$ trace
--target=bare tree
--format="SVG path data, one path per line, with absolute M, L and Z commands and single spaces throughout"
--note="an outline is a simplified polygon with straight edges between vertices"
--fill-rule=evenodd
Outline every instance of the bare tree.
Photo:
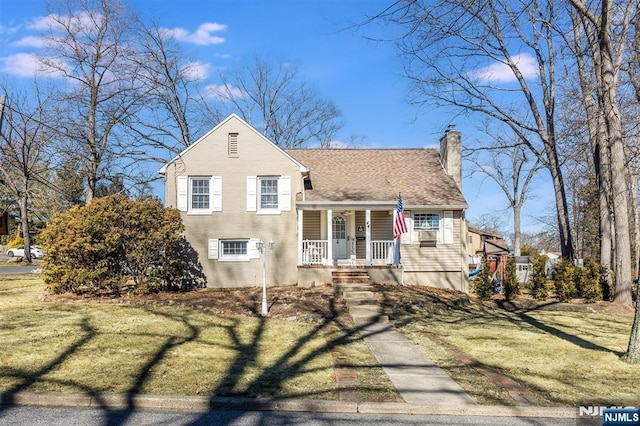
M 556 82 L 556 47 L 557 35 L 554 29 L 558 15 L 553 2 L 504 2 L 493 0 L 474 2 L 458 0 L 441 0 L 435 5 L 431 2 L 418 0 L 409 2 L 398 2 L 373 19 L 386 19 L 402 32 L 397 36 L 399 47 L 405 59 L 405 72 L 413 84 L 409 100 L 417 106 L 441 106 L 469 113 L 476 113 L 503 123 L 518 137 L 550 172 L 554 188 L 561 249 L 563 257 L 571 259 L 574 255 L 568 208 L 555 128 Z
M 206 106 L 201 93 L 202 74 L 199 63 L 185 60 L 185 55 L 176 41 L 167 30 L 155 22 L 147 25 L 139 21 L 137 31 L 137 54 L 134 58 L 138 67 L 138 80 L 144 88 L 144 97 L 137 114 L 128 117 L 127 124 L 134 134 L 135 145 L 138 149 L 137 156 L 163 162 L 168 159 L 157 157 L 167 153 L 173 156 L 179 153 L 194 142 L 202 133 L 206 126 L 210 126 Z
M 635 1 L 630 1 L 616 6 L 612 0 L 604 0 L 597 6 L 600 10 L 593 10 L 582 0 L 569 0 L 575 10 L 589 41 L 588 47 L 595 64 L 592 69 L 597 88 L 599 118 L 601 118 L 600 137 L 599 142 L 605 144 L 600 149 L 600 154 L 606 151 L 611 179 L 610 194 L 610 204 L 613 215 L 615 266 L 615 278 L 616 286 L 614 302 L 631 305 L 632 301 L 631 290 L 631 254 L 628 201 L 628 191 L 625 166 L 625 147 L 618 96 L 619 75 L 626 45 L 626 38 L 629 32 L 629 22 Z M 614 12 L 614 5 L 616 9 L 615 13 L 622 17 L 620 26 L 614 24 Z
M 588 48 L 594 60 L 592 71 L 596 82 L 598 105 L 603 126 L 601 143 L 605 146 L 600 150 L 608 152 L 611 178 L 611 209 L 613 213 L 616 287 L 614 301 L 623 304 L 632 304 L 631 285 L 631 247 L 628 214 L 628 194 L 625 149 L 621 111 L 618 96 L 620 72 L 626 57 L 627 39 L 630 35 L 632 18 L 638 14 L 637 0 L 617 3 L 612 0 L 603 0 L 596 4 L 588 4 L 583 0 L 569 0 L 575 10 L 576 14 L 589 41 Z M 640 303 L 637 302 L 628 348 L 623 358 L 632 363 L 640 363 Z
M 329 147 L 332 140 L 338 130 L 342 127 L 341 114 L 336 105 L 331 101 L 322 99 L 312 87 L 300 77 L 298 67 L 285 62 L 278 67 L 271 65 L 267 59 L 257 57 L 254 62 L 232 70 L 226 70 L 220 74 L 222 85 L 210 86 L 210 94 L 226 104 L 222 107 L 239 114 L 243 119 L 259 129 L 268 138 L 282 148 L 296 148 L 310 145 Z
M 130 59 L 135 57 L 130 39 L 133 18 L 126 16 L 123 5 L 116 0 L 63 0 L 48 3 L 49 14 L 46 35 L 48 56 L 42 59 L 45 68 L 66 79 L 67 85 L 57 93 L 57 126 L 67 142 L 66 149 L 81 159 L 86 185 L 86 202 L 91 202 L 99 180 L 110 172 L 104 163 L 110 161 L 113 166 L 123 154 L 122 147 L 116 144 L 114 133 L 118 125 L 126 120 L 133 112 L 140 95 L 137 74 L 137 64 Z
M 521 243 L 520 239 L 521 231 L 521 213 L 523 205 L 527 197 L 531 180 L 541 168 L 538 157 L 533 160 L 527 157 L 528 150 L 523 143 L 507 141 L 496 133 L 491 132 L 495 143 L 492 147 L 485 147 L 477 149 L 466 149 L 464 155 L 467 160 L 478 166 L 472 173 L 481 173 L 491 178 L 503 191 L 508 201 L 513 217 L 513 243 L 515 256 L 520 256 Z M 482 153 L 489 153 L 484 157 Z
M 44 111 L 46 107 L 46 100 L 39 100 L 39 94 L 36 89 L 30 96 L 13 94 L 7 98 L 5 94 L 0 97 L 0 184 L 17 203 L 20 213 L 21 228 L 24 240 L 25 256 L 27 262 L 32 262 L 29 218 L 29 212 L 33 195 L 33 189 L 46 172 L 45 149 L 48 140 L 43 123 Z M 38 100 L 36 105 L 29 105 L 30 98 Z

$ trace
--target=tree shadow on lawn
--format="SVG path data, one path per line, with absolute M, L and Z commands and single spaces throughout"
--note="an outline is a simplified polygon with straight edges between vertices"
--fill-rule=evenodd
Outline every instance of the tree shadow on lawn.
M 520 308 L 510 302 L 499 300 L 497 303 L 498 307 L 514 315 L 525 323 L 536 328 L 584 349 L 593 350 L 603 352 L 608 352 L 620 356 L 625 353 L 621 351 L 616 351 L 600 345 L 577 335 L 562 330 L 542 321 L 532 317 L 528 313 L 542 310 L 555 305 L 559 305 L 559 303 L 554 301 L 540 304 L 530 308 Z
M 342 321 L 341 313 L 336 305 L 335 296 L 327 300 L 329 306 L 327 311 L 317 313 L 322 315 L 321 321 L 304 335 L 299 337 L 291 347 L 248 384 L 241 384 L 248 392 L 239 389 L 240 381 L 245 375 L 246 371 L 257 364 L 265 334 L 267 318 L 261 317 L 248 343 L 243 343 L 239 330 L 240 319 L 235 319 L 232 324 L 224 327 L 232 343 L 231 347 L 235 352 L 235 358 L 217 388 L 212 392 L 209 405 L 211 409 L 220 408 L 216 396 L 239 396 L 245 398 L 265 397 L 283 399 L 287 398 L 320 396 L 335 392 L 334 387 L 306 392 L 283 394 L 283 388 L 286 381 L 314 370 L 307 367 L 311 361 L 326 354 L 338 346 L 345 346 L 362 339 L 361 333 L 363 327 L 355 327 L 351 323 Z M 185 336 L 165 335 L 164 342 L 159 345 L 146 363 L 142 365 L 132 379 L 131 384 L 124 394 L 124 407 L 115 409 L 113 400 L 106 397 L 100 389 L 71 380 L 60 380 L 44 377 L 49 373 L 55 370 L 100 334 L 97 328 L 91 325 L 89 317 L 83 317 L 79 325 L 84 335 L 44 366 L 36 371 L 10 371 L 4 374 L 21 380 L 5 392 L 0 393 L 0 413 L 9 406 L 18 402 L 16 397 L 19 392 L 26 391 L 37 382 L 41 381 L 79 388 L 85 395 L 93 397 L 92 404 L 103 410 L 106 425 L 119 425 L 127 422 L 136 409 L 136 399 L 151 378 L 154 368 L 161 363 L 174 348 L 197 340 L 201 337 L 202 327 L 191 322 L 187 316 L 158 310 L 151 306 L 139 306 L 151 314 L 182 323 L 188 330 Z M 309 351 L 306 346 L 317 338 L 323 332 L 326 344 Z M 203 414 L 194 424 L 211 418 Z
M 585 349 L 612 353 L 621 356 L 623 352 L 613 350 L 590 341 L 575 334 L 569 333 L 532 317 L 528 313 L 557 304 L 557 302 L 550 302 L 529 308 L 521 308 L 510 302 L 496 301 L 496 308 L 487 307 L 482 304 L 475 304 L 465 303 L 460 299 L 446 299 L 431 295 L 424 295 L 417 292 L 415 298 L 404 304 L 389 298 L 388 292 L 384 292 L 383 301 L 391 315 L 399 311 L 410 321 L 416 316 L 411 314 L 415 304 L 419 305 L 416 313 L 423 307 L 434 316 L 449 311 L 459 314 L 457 319 L 447 318 L 442 320 L 450 324 L 490 322 L 495 321 L 496 316 L 509 322 L 520 329 L 525 329 L 530 326 Z
M 489 307 L 482 304 L 461 303 L 458 299 L 442 298 L 432 295 L 425 295 L 417 291 L 405 300 L 399 299 L 397 295 L 383 290 L 381 301 L 382 305 L 394 324 L 400 329 L 404 327 L 419 325 L 415 330 L 420 334 L 426 334 L 427 338 L 432 332 L 431 321 L 436 321 L 459 327 L 463 327 L 467 324 L 481 325 L 494 323 L 498 320 L 507 322 L 516 327 L 515 334 L 520 330 L 531 330 L 531 327 L 584 349 L 614 354 L 620 356 L 624 352 L 613 350 L 586 339 L 582 336 L 565 331 L 545 321 L 537 319 L 530 315 L 531 312 L 556 304 L 556 302 L 551 302 L 533 307 L 529 309 L 516 306 L 510 303 L 504 304 L 498 302 L 496 307 Z M 486 364 L 475 361 L 466 365 L 479 371 L 492 370 L 525 386 L 537 395 L 546 399 L 551 398 L 552 402 L 564 404 L 574 404 L 575 402 L 557 395 L 549 396 L 549 390 L 537 386 L 531 382 L 518 378 L 510 372 L 490 363 Z M 458 354 L 459 359 L 464 360 L 467 355 L 456 347 L 450 344 L 443 338 L 436 334 L 436 340 L 431 339 L 438 345 L 443 346 L 442 341 L 453 347 Z M 574 385 L 556 377 L 546 376 L 540 373 L 539 378 L 558 381 L 567 386 Z M 603 402 L 601 398 L 597 401 Z M 438 343 L 439 338 L 442 342 Z

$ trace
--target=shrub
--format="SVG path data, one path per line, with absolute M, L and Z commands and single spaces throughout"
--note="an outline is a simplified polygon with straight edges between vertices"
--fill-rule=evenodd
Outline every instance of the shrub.
M 8 243 L 8 248 L 16 248 L 24 245 L 24 241 L 23 237 L 19 236 L 16 237 Z
M 515 259 L 511 257 L 507 259 L 507 260 L 503 282 L 503 290 L 504 296 L 506 300 L 512 300 L 512 298 L 518 295 L 520 291 L 518 279 L 517 279 Z
M 561 302 L 565 302 L 577 296 L 577 291 L 575 282 L 576 268 L 572 261 L 564 260 L 555 265 L 553 276 L 556 297 Z
M 159 201 L 149 198 L 133 202 L 120 194 L 95 199 L 90 205 L 76 206 L 64 213 L 57 215 L 42 235 L 47 254 L 43 267 L 44 277 L 48 290 L 54 293 L 72 292 L 79 294 L 106 294 L 119 295 L 124 291 L 145 293 L 165 289 L 185 289 L 201 285 L 198 281 L 187 283 L 183 280 L 183 265 L 178 255 L 184 242 L 181 236 L 183 225 L 179 214 L 176 210 L 163 208 Z
M 584 299 L 587 302 L 594 302 L 602 299 L 602 293 L 600 283 L 600 269 L 598 263 L 591 259 L 585 259 L 583 268 L 576 268 L 576 277 L 575 279 L 577 291 L 577 296 Z
M 489 264 L 484 258 L 482 264 L 482 269 L 478 274 L 473 282 L 473 290 L 475 295 L 481 300 L 486 300 L 490 299 L 493 294 L 493 281 L 491 275 Z
M 529 283 L 529 290 L 532 296 L 536 300 L 544 300 L 548 298 L 548 293 L 546 267 L 547 255 L 533 255 L 532 264 L 533 262 L 533 269 Z

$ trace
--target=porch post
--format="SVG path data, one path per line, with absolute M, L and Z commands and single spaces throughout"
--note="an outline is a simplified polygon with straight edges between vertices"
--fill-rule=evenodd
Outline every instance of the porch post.
M 332 209 L 328 209 L 327 212 L 327 238 L 328 242 L 327 253 L 327 260 L 328 264 L 333 264 L 332 243 Z
M 303 210 L 299 209 L 297 212 L 297 248 L 298 246 L 297 253 L 297 264 L 302 266 L 303 262 L 303 252 L 302 254 L 303 248 Z
M 366 208 L 365 213 L 365 253 L 366 263 L 367 267 L 372 265 L 371 253 L 371 242 L 370 244 L 371 236 L 371 210 Z

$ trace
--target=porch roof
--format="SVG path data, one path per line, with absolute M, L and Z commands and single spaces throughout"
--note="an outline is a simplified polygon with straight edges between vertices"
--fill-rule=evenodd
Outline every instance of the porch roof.
M 466 208 L 467 204 L 459 188 L 452 177 L 445 172 L 436 149 L 291 149 L 285 151 L 309 169 L 310 189 L 305 190 L 306 201 L 331 202 L 390 202 L 395 204 L 400 191 L 405 207 L 456 206 Z

